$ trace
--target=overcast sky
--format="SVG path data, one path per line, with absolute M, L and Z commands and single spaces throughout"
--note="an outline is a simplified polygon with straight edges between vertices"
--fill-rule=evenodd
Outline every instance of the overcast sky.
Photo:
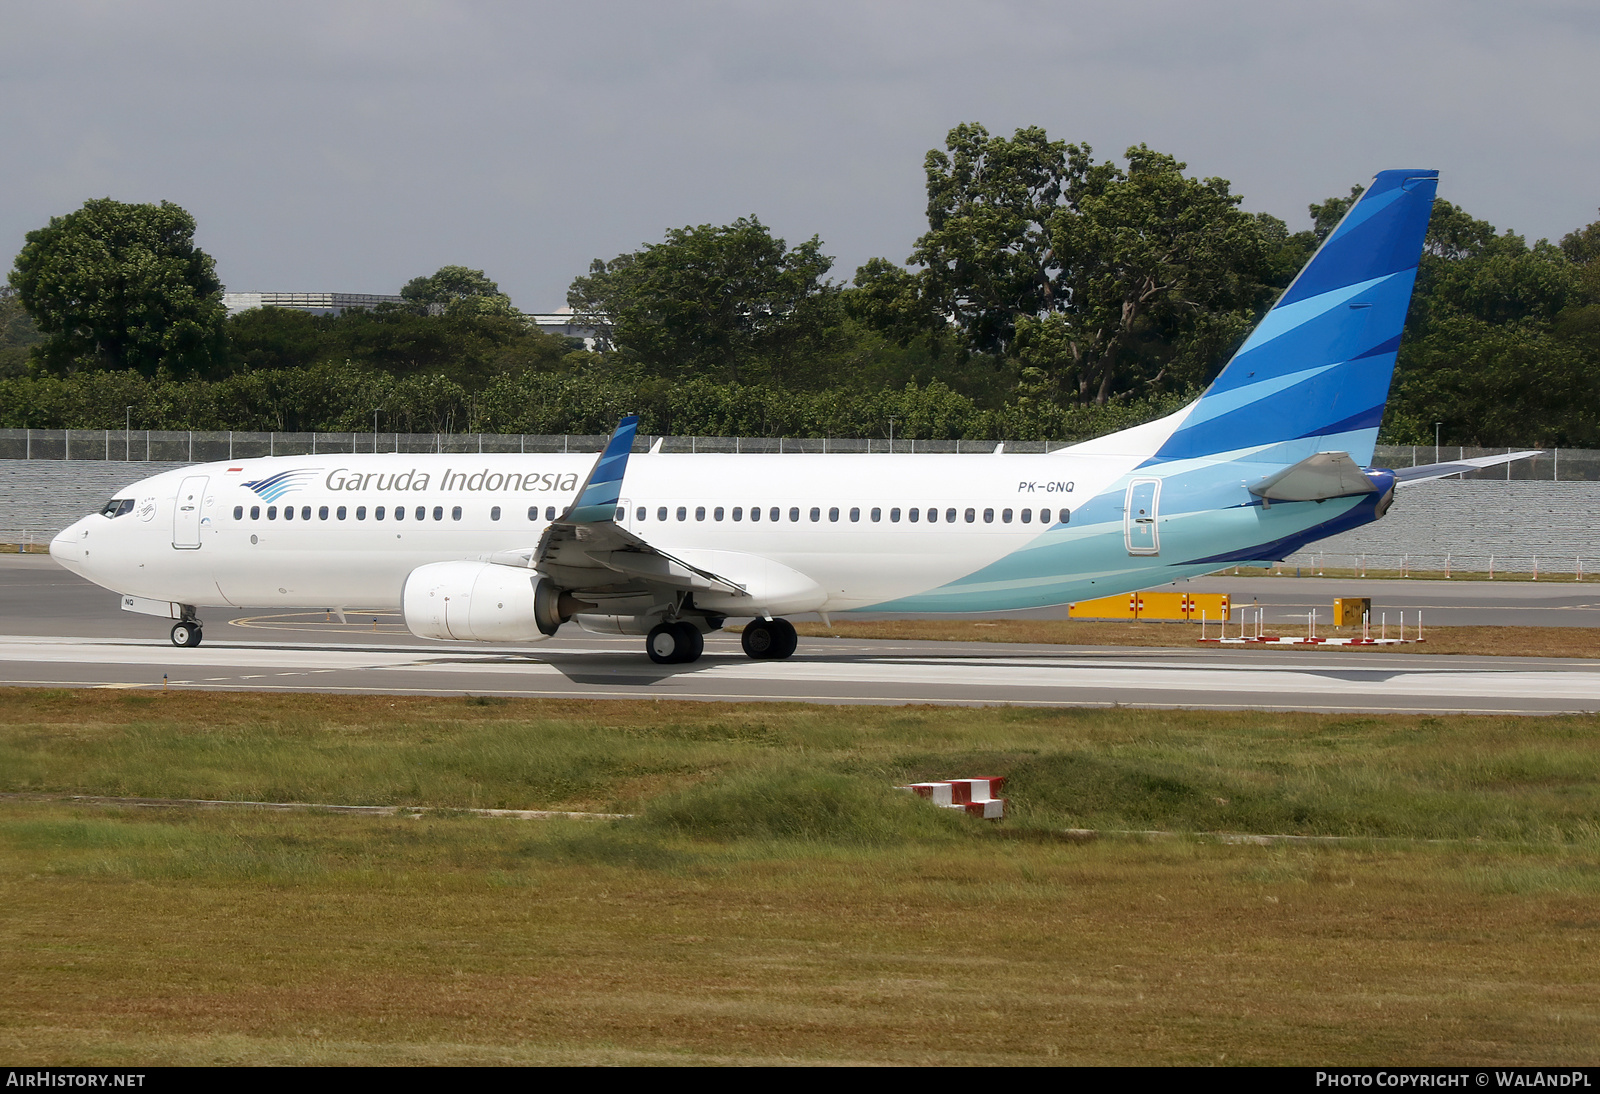
M 1440 168 L 1442 195 L 1502 228 L 1555 239 L 1600 215 L 1600 3 L 1586 2 L 1172 2 L 582 3 L 146 3 L 0 0 L 0 243 L 14 256 L 27 232 L 95 197 L 179 203 L 198 219 L 198 237 L 230 290 L 387 292 L 446 263 L 485 269 L 524 311 L 553 310 L 588 263 L 659 240 L 668 228 L 755 215 L 792 243 L 819 234 L 841 280 L 874 254 L 902 262 L 925 225 L 922 159 L 957 122 L 976 121 L 998 134 L 1033 124 L 1110 157 L 1141 141 L 1186 161 L 1192 174 L 1229 178 L 1246 206 L 1306 227 L 1305 207 L 1390 167 Z

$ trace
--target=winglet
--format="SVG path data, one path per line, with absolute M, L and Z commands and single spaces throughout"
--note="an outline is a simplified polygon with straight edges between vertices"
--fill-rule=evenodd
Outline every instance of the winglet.
M 621 485 L 639 421 L 638 415 L 629 415 L 620 422 L 578 493 L 576 502 L 563 519 L 570 523 L 598 523 L 614 521 L 616 505 L 621 493 Z

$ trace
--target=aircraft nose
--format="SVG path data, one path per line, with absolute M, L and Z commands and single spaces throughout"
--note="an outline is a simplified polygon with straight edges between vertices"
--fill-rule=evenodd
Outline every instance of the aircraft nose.
M 81 520 L 58 533 L 51 541 L 49 551 L 52 558 L 60 564 L 78 573 L 82 569 L 83 551 L 81 546 L 86 530 L 83 526 L 85 522 Z

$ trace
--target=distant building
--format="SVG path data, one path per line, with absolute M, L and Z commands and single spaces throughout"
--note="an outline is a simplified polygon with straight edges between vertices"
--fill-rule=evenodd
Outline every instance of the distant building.
M 404 298 L 398 295 L 326 292 L 321 293 L 259 292 L 223 292 L 223 302 L 230 317 L 251 309 L 263 307 L 289 308 L 317 315 L 338 315 L 349 308 L 369 309 L 385 303 L 404 304 Z M 560 337 L 582 340 L 586 348 L 593 349 L 595 333 L 592 327 L 575 323 L 572 310 L 569 306 L 550 313 L 523 313 L 523 318 L 544 333 Z
M 321 293 L 265 292 L 223 292 L 223 302 L 230 317 L 244 311 L 261 307 L 274 307 L 295 309 L 316 315 L 339 315 L 346 309 L 357 308 L 369 309 L 383 303 L 403 304 L 403 297 L 396 295 L 326 292 Z
M 541 332 L 557 336 L 582 340 L 587 348 L 593 350 L 596 333 L 591 326 L 575 324 L 572 308 L 566 307 L 551 313 L 524 313 L 524 318 L 533 323 Z

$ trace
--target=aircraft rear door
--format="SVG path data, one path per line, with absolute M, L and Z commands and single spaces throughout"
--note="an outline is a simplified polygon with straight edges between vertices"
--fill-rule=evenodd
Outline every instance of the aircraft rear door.
M 1125 542 L 1129 555 L 1155 555 L 1159 554 L 1158 511 L 1160 480 L 1145 478 L 1132 481 L 1127 489 L 1125 515 Z
M 173 521 L 173 546 L 177 549 L 198 549 L 201 545 L 200 533 L 201 508 L 209 476 L 186 476 L 179 485 Z

